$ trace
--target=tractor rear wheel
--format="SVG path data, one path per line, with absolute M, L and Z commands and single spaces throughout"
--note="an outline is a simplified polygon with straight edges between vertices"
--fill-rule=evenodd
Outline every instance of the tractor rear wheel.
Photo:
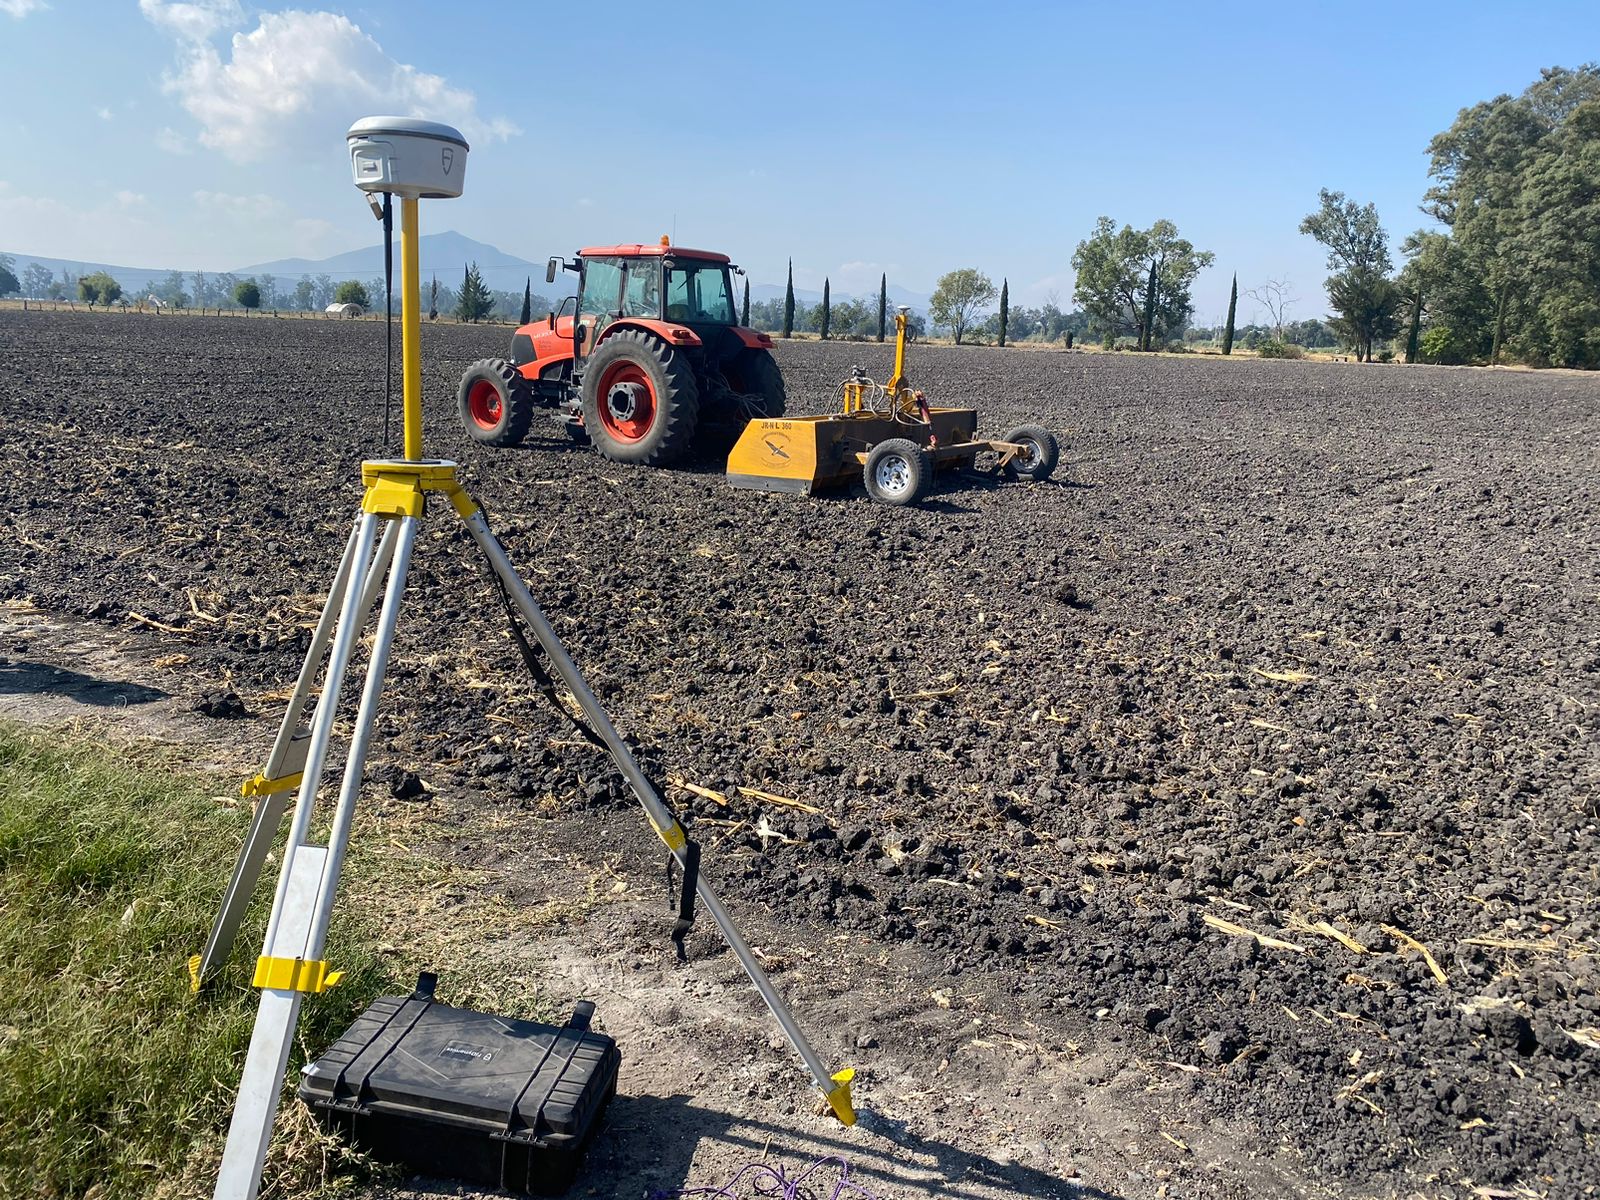
M 651 466 L 663 465 L 680 457 L 688 450 L 697 426 L 699 398 L 693 371 L 683 356 L 656 338 L 640 330 L 625 329 L 605 339 L 590 357 L 583 374 L 582 395 L 583 426 L 596 449 L 609 460 Z
M 759 410 L 740 414 L 741 420 L 746 416 L 753 418 L 781 418 L 786 411 L 786 391 L 783 377 L 770 351 L 763 349 L 746 349 L 733 361 L 725 372 L 730 386 L 743 395 L 760 398 Z
M 1008 443 L 1021 444 L 1025 449 L 1010 461 L 1007 470 L 1031 480 L 1044 480 L 1050 477 L 1058 464 L 1059 452 L 1057 441 L 1049 431 L 1037 426 L 1027 425 L 1013 428 L 1002 440 Z
M 463 425 L 470 436 L 480 443 L 500 447 L 517 445 L 523 441 L 530 428 L 535 404 L 532 391 L 524 377 L 512 364 L 502 359 L 485 359 L 473 363 L 463 374 L 458 390 L 458 408 Z
M 868 493 L 874 500 L 894 506 L 902 506 L 915 503 L 926 495 L 932 484 L 934 473 L 933 462 L 926 449 L 909 439 L 894 438 L 877 443 L 868 454 L 863 471 L 864 484 Z

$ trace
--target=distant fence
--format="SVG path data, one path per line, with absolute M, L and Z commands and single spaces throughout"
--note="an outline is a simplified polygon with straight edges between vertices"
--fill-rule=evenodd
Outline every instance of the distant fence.
M 202 307 L 179 308 L 169 305 L 158 308 L 152 305 L 136 303 L 90 306 L 82 302 L 8 298 L 0 301 L 0 311 L 35 311 L 168 316 L 174 315 L 235 318 L 303 320 L 307 319 L 349 322 L 354 321 L 383 321 L 383 312 L 368 312 L 358 317 L 320 311 Z M 475 322 L 463 322 L 453 316 L 442 313 L 432 322 L 423 314 L 423 323 L 514 327 L 520 322 L 510 319 L 491 318 Z M 398 321 L 400 314 L 397 309 L 393 316 Z

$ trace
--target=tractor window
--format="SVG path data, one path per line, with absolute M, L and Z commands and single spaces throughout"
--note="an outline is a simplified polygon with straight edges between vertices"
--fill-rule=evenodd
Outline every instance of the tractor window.
M 618 310 L 622 284 L 622 266 L 620 260 L 612 258 L 585 258 L 579 311 L 581 315 L 606 315 Z
M 659 319 L 661 315 L 659 280 L 660 276 L 660 259 L 653 257 L 628 261 L 626 272 L 626 284 L 622 308 L 624 316 Z
M 721 263 L 677 261 L 666 271 L 667 320 L 732 325 L 736 323 L 731 290 L 726 266 Z

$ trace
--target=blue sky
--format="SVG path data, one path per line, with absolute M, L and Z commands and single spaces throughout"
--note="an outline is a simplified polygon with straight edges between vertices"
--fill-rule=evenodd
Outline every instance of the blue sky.
M 1376 203 L 1394 242 L 1425 221 L 1416 207 L 1427 184 L 1425 145 L 1464 105 L 1527 86 L 1542 67 L 1600 58 L 1600 9 L 1593 0 L 1537 3 L 1343 4 L 811 3 L 394 3 L 294 8 L 236 0 L 0 0 L 0 249 L 66 258 L 218 270 L 285 256 L 321 257 L 375 241 L 373 221 L 349 181 L 342 134 L 356 116 L 401 110 L 458 124 L 473 143 L 465 198 L 423 206 L 424 230 L 454 229 L 534 261 L 590 243 L 652 239 L 675 228 L 679 242 L 729 251 L 759 281 L 779 283 L 791 255 L 798 285 L 868 292 L 882 270 L 903 287 L 926 293 L 943 270 L 970 265 L 1011 281 L 1014 304 L 1072 299 L 1071 251 L 1102 213 L 1141 226 L 1164 216 L 1217 260 L 1196 285 L 1197 319 L 1221 319 L 1233 270 L 1244 288 L 1272 276 L 1293 280 L 1299 317 L 1323 312 L 1324 254 L 1296 229 L 1324 185 Z

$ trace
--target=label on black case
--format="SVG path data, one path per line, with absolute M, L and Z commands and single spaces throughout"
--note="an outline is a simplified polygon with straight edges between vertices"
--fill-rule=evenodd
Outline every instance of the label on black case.
M 488 1047 L 457 1041 L 451 1041 L 445 1045 L 439 1053 L 438 1057 L 460 1062 L 475 1061 L 487 1064 L 492 1061 L 495 1052 Z

